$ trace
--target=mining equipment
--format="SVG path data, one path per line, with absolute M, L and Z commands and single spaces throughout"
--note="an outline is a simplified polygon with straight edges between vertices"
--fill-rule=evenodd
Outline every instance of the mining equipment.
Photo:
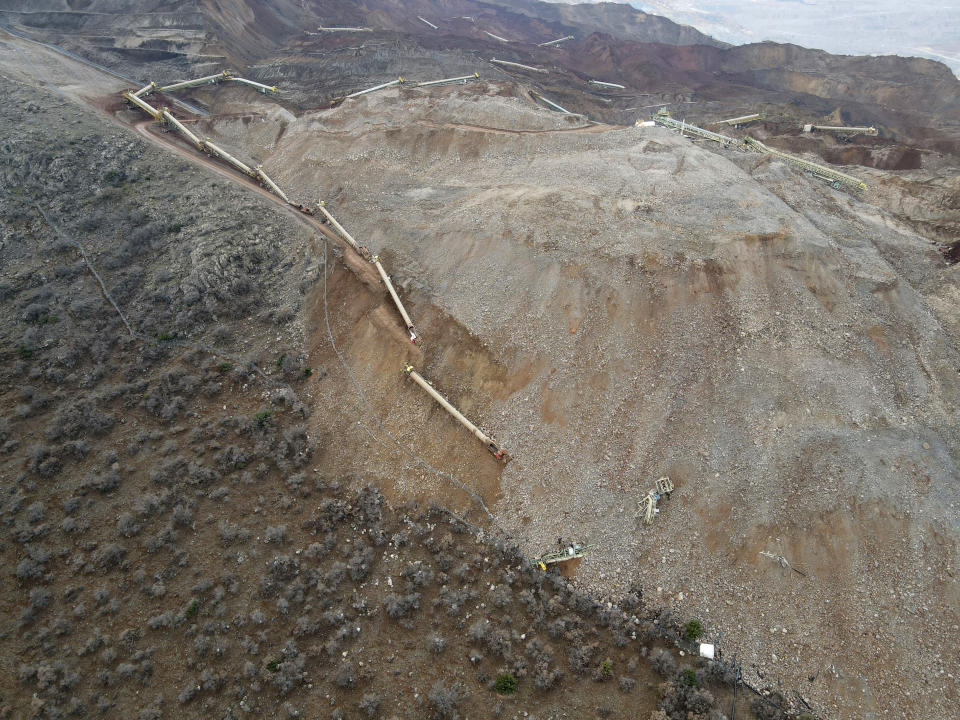
M 729 126 L 737 128 L 742 126 L 762 119 L 762 115 L 758 113 L 751 114 L 727 119 L 719 121 L 714 124 L 726 124 Z
M 466 84 L 466 83 L 474 80 L 478 80 L 480 76 L 478 72 L 475 72 L 471 75 L 449 78 L 432 81 L 415 83 L 415 87 L 420 88 L 424 87 L 437 86 L 449 84 Z
M 651 118 L 653 122 L 664 127 L 677 130 L 683 135 L 688 134 L 716 142 L 726 147 L 730 147 L 738 149 L 742 147 L 743 141 L 706 130 L 697 126 L 689 124 L 682 120 L 680 121 L 672 118 L 668 110 L 663 106 Z M 640 121 L 636 122 L 639 126 Z
M 487 449 L 496 459 L 505 464 L 510 461 L 511 456 L 492 439 L 463 415 L 448 401 L 425 379 L 408 363 L 403 369 L 403 373 L 417 384 L 458 421 L 485 445 Z
M 640 513 L 646 525 L 652 524 L 654 517 L 659 514 L 658 501 L 662 498 L 669 498 L 674 489 L 673 484 L 669 477 L 665 476 L 655 480 L 655 488 L 649 491 L 645 497 L 639 503 Z
M 588 546 L 582 543 L 575 542 L 561 550 L 552 552 L 545 553 L 536 560 L 537 565 L 545 572 L 549 565 L 565 562 L 574 559 L 583 557 L 587 550 L 591 549 L 592 546 Z
M 757 151 L 766 153 L 792 164 L 821 179 L 828 181 L 835 190 L 844 187 L 857 191 L 866 189 L 867 185 L 857 178 L 846 174 L 769 147 L 752 137 L 746 137 L 745 143 Z

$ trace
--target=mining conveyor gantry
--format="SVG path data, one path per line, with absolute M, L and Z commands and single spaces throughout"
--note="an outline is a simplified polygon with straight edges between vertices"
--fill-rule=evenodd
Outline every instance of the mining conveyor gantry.
M 378 255 L 372 255 L 366 247 L 359 244 L 353 237 L 335 218 L 326 207 L 324 201 L 320 200 L 316 205 L 323 216 L 351 248 L 364 259 L 374 264 L 380 277 L 387 289 L 405 324 L 410 335 L 410 342 L 415 344 L 418 340 L 417 331 L 393 284 L 392 280 L 381 263 Z
M 492 439 L 475 425 L 461 413 L 445 398 L 424 378 L 408 363 L 403 369 L 403 373 L 412 380 L 431 396 L 434 400 L 484 444 L 487 449 L 496 459 L 505 464 L 510 460 L 511 456 Z

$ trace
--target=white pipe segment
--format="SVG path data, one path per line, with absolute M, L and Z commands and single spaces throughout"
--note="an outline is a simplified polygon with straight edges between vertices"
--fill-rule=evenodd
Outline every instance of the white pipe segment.
M 326 209 L 323 201 L 318 201 L 317 206 L 318 208 L 324 216 L 338 232 L 349 245 L 358 253 L 363 255 L 358 244 L 354 239 Z
M 140 97 L 150 94 L 154 88 L 158 87 L 155 82 L 152 82 L 132 94 L 135 96 Z
M 122 96 L 129 101 L 136 105 L 149 114 L 155 119 L 159 119 L 160 115 L 160 112 L 132 93 L 128 91 L 122 93 Z
M 435 30 L 440 29 L 435 25 L 429 21 L 420 16 L 419 15 L 417 19 L 421 21 Z
M 558 44 L 567 40 L 574 39 L 575 36 L 569 35 L 567 36 L 539 44 L 538 47 L 548 47 L 558 45 Z
M 549 100 L 538 93 L 533 92 L 533 96 L 542 101 L 551 107 L 562 113 L 567 114 L 573 114 L 561 106 Z
M 508 454 L 504 451 L 488 436 L 484 433 L 461 413 L 426 381 L 412 366 L 408 365 L 403 369 L 405 373 L 458 421 L 476 437 L 485 444 L 488 450 L 498 459 L 505 462 L 510 459 Z
M 548 74 L 548 70 L 533 67 L 509 61 L 498 60 L 494 58 L 489 62 L 499 65 L 518 68 L 543 74 Z
M 236 77 L 231 78 L 231 80 L 238 83 L 245 84 L 259 90 L 264 94 L 269 93 L 277 94 L 278 90 L 277 86 L 268 86 L 264 84 L 244 78 Z
M 262 169 L 262 165 L 258 165 L 255 170 L 257 177 L 267 185 L 270 189 L 287 203 L 291 203 L 286 195 Z
M 369 28 L 361 27 L 324 27 L 318 27 L 318 31 L 327 32 L 373 32 L 373 30 Z
M 434 86 L 443 84 L 460 82 L 464 83 L 480 78 L 479 73 L 475 73 L 472 75 L 444 79 L 426 82 L 417 83 L 417 87 L 423 87 Z
M 363 90 L 345 96 L 344 99 L 348 99 L 353 98 L 385 88 L 401 85 L 405 81 L 401 76 L 396 80 L 392 81 Z
M 220 73 L 190 80 L 183 81 L 166 86 L 162 86 L 157 89 L 162 92 L 168 92 L 180 89 L 197 86 L 208 83 L 215 83 L 225 80 L 231 79 L 230 71 L 221 71 Z
M 206 148 L 226 161 L 242 172 L 252 177 L 257 178 L 256 172 L 240 161 L 222 149 L 210 142 L 209 139 L 204 139 L 203 144 Z
M 163 117 L 169 122 L 182 134 L 197 146 L 198 149 L 203 149 L 203 145 L 202 141 L 171 114 L 167 109 L 163 109 L 162 112 Z
M 626 89 L 626 86 L 619 84 L 601 81 L 595 80 L 590 80 L 589 83 L 590 84 L 603 87 L 607 87 L 619 89 Z
M 388 275 L 380 262 L 379 256 L 374 255 L 372 261 L 378 271 L 406 325 L 411 335 L 411 342 L 415 342 L 417 338 L 413 323 L 401 301 Z
M 505 38 L 499 36 L 494 34 L 487 31 L 483 32 L 492 38 L 493 38 L 499 41 L 504 42 L 511 42 Z

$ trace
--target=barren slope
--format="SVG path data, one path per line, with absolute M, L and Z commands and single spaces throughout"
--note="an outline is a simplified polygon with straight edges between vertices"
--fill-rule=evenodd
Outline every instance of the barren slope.
M 882 207 L 841 194 L 784 166 L 755 156 L 713 153 L 660 129 L 624 128 L 587 133 L 492 83 L 400 97 L 392 91 L 251 133 L 236 119 L 211 124 L 227 145 L 258 158 L 288 185 L 317 185 L 339 218 L 375 251 L 385 247 L 425 336 L 426 373 L 509 448 L 516 459 L 504 472 L 496 495 L 466 432 L 459 448 L 432 439 L 448 421 L 402 382 L 400 357 L 383 357 L 358 331 L 341 338 L 354 373 L 379 419 L 404 442 L 448 462 L 491 503 L 496 517 L 532 555 L 553 543 L 557 535 L 583 537 L 598 545 L 576 573 L 579 584 L 617 594 L 634 582 L 682 613 L 709 618 L 754 674 L 799 690 L 819 708 L 842 717 L 877 716 L 920 695 L 909 716 L 934 717 L 947 711 L 957 669 L 946 643 L 958 622 L 957 571 L 958 356 L 957 274 L 926 240 L 901 227 Z M 680 488 L 652 528 L 636 526 L 636 502 L 663 473 Z M 470 331 L 472 341 L 454 346 L 430 306 L 440 307 Z M 434 496 L 442 486 L 391 470 L 396 485 L 416 497 Z M 760 550 L 785 556 L 809 576 L 779 570 Z M 355 332 L 372 322 L 359 315 Z

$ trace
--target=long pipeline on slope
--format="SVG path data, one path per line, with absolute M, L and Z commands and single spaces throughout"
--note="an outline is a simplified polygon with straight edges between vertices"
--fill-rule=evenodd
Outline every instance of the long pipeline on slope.
M 453 417 L 465 427 L 486 446 L 487 450 L 498 460 L 506 464 L 512 457 L 491 438 L 462 414 L 410 365 L 408 363 L 403 369 L 404 374 L 406 375 L 424 390 Z

